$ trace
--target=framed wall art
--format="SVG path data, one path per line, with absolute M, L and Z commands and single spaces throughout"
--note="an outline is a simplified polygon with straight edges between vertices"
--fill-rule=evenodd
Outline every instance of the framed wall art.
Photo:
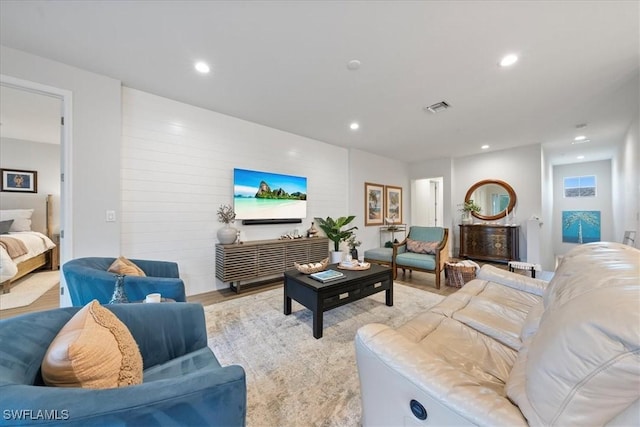
M 384 217 L 383 213 L 384 207 L 384 185 L 365 182 L 365 226 L 383 225 L 384 221 Z
M 1 181 L 1 191 L 6 192 L 14 192 L 37 193 L 37 171 L 31 171 L 12 169 L 0 169 Z
M 601 211 L 562 211 L 562 243 L 575 243 L 580 244 L 600 241 L 601 237 Z
M 385 211 L 384 218 L 390 220 L 389 222 L 397 224 L 402 223 L 402 188 L 394 186 L 387 185 L 385 188 Z

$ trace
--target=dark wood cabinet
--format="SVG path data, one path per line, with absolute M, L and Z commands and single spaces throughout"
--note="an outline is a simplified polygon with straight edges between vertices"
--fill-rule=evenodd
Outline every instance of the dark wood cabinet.
M 502 262 L 515 261 L 519 261 L 519 226 L 509 226 L 489 224 L 463 224 L 459 226 L 460 228 L 460 248 L 459 257 L 481 260 Z

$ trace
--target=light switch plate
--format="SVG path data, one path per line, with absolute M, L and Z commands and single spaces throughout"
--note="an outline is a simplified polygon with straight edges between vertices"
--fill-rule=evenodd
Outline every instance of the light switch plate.
M 106 222 L 115 222 L 116 220 L 116 212 L 113 210 L 107 210 L 106 213 Z

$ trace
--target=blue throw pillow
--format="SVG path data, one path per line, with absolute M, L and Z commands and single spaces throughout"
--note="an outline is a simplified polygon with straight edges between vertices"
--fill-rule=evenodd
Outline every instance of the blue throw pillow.
M 9 219 L 11 220 L 0 221 L 0 234 L 8 234 L 10 228 L 14 221 L 13 219 Z

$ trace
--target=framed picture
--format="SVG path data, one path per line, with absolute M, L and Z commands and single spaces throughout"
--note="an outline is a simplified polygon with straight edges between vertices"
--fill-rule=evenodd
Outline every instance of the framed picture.
M 383 209 L 384 207 L 384 186 L 379 184 L 369 183 L 365 183 L 365 226 L 383 225 L 384 221 Z
M 580 244 L 600 241 L 601 237 L 601 215 L 600 211 L 562 211 L 562 243 L 575 243 Z
M 37 171 L 30 171 L 11 169 L 0 169 L 1 175 L 1 191 L 6 192 L 16 192 L 37 193 Z
M 391 186 L 387 185 L 389 186 L 385 186 L 385 200 L 386 200 L 384 217 L 389 219 L 391 224 L 392 223 L 398 224 L 402 223 L 402 187 Z

